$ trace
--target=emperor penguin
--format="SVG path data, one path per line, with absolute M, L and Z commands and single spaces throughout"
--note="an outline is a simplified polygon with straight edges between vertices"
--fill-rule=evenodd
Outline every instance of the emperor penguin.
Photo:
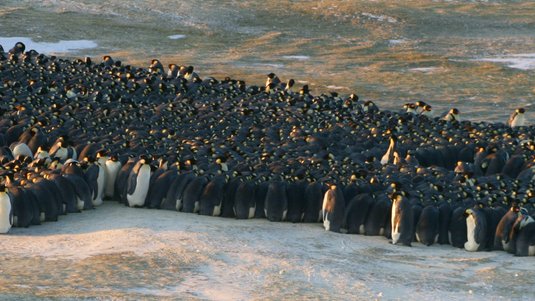
M 520 208 L 515 202 L 510 208 L 508 212 L 503 216 L 498 224 L 494 237 L 494 249 L 499 250 L 503 250 L 507 252 L 511 251 L 510 239 L 510 235 L 512 232 L 514 224 L 517 219 L 520 215 Z
M 390 143 L 388 148 L 386 152 L 382 157 L 380 162 L 381 162 L 382 165 L 384 165 L 395 162 L 394 161 L 394 159 L 397 155 L 399 157 L 395 149 L 397 140 L 397 137 L 393 135 L 390 138 Z
M 439 230 L 438 243 L 441 244 L 449 244 L 449 229 L 452 212 L 452 208 L 449 202 L 445 201 L 442 202 L 438 204 L 439 216 Z
M 323 224 L 325 230 L 335 232 L 340 232 L 343 223 L 345 212 L 345 202 L 342 189 L 335 185 L 331 185 L 329 189 L 325 192 L 323 200 L 322 210 Z
M 106 155 L 104 151 L 98 151 L 96 155 L 97 160 L 96 160 L 94 164 L 98 167 L 97 188 L 97 200 L 101 205 L 104 198 L 104 194 L 107 184 L 107 179 L 108 175 L 106 171 L 106 162 L 109 158 L 110 157 Z
M 424 207 L 420 215 L 419 220 L 416 226 L 416 237 L 417 241 L 427 246 L 431 245 L 438 242 L 439 230 L 439 210 L 436 206 L 432 205 L 428 205 Z
M 249 219 L 253 218 L 256 210 L 255 195 L 255 190 L 256 186 L 253 182 L 245 181 L 240 183 L 235 192 L 234 201 L 234 211 L 236 219 Z
M 291 93 L 292 91 L 292 89 L 295 83 L 295 80 L 293 79 L 289 79 L 286 84 L 284 88 L 284 91 L 288 93 Z
M 381 193 L 373 195 L 375 196 L 372 200 L 369 206 L 363 229 L 365 235 L 369 236 L 373 236 L 384 235 L 392 232 L 391 231 L 385 230 L 386 226 L 391 224 L 388 220 L 391 212 L 391 202 L 388 197 L 385 193 Z
M 280 222 L 286 220 L 287 210 L 287 203 L 286 186 L 284 182 L 280 181 L 273 181 L 269 183 L 267 193 L 265 199 L 264 210 L 266 218 L 270 221 Z
M 391 197 L 392 202 L 391 213 L 391 230 L 392 244 L 402 244 L 406 246 L 411 246 L 414 234 L 414 229 L 413 207 L 410 200 L 401 192 L 394 192 Z
M 8 193 L 6 188 L 4 185 L 0 185 L 0 234 L 7 234 L 13 225 L 13 209 L 11 197 Z
M 16 159 L 21 156 L 25 157 L 29 157 L 32 161 L 33 159 L 33 153 L 28 145 L 24 143 L 20 142 L 15 142 L 10 145 L 10 146 L 13 156 Z
M 142 207 L 145 203 L 145 199 L 148 193 L 151 176 L 151 167 L 147 157 L 143 156 L 135 165 L 129 175 L 127 183 L 127 198 L 128 206 L 133 207 Z
M 312 182 L 307 185 L 305 192 L 305 196 L 306 202 L 303 221 L 307 223 L 316 223 L 321 221 L 322 213 L 322 206 L 323 190 L 322 185 L 318 182 Z
M 518 108 L 511 114 L 508 120 L 508 125 L 512 128 L 521 126 L 525 126 L 526 121 L 525 118 L 525 109 L 523 108 Z
M 217 216 L 221 215 L 221 207 L 224 195 L 225 188 L 227 179 L 225 175 L 220 175 L 215 177 L 205 186 L 202 194 L 199 200 L 200 206 L 199 213 L 200 215 Z
M 464 246 L 465 250 L 472 252 L 479 251 L 483 250 L 486 246 L 487 238 L 487 220 L 484 213 L 481 209 L 476 206 L 476 207 L 465 209 L 466 218 L 467 236 L 467 241 Z
M 14 46 L 14 47 L 10 49 L 8 53 L 11 54 L 16 55 L 18 56 L 23 54 L 26 48 L 25 44 L 21 42 L 17 42 Z
M 104 192 L 104 198 L 113 198 L 115 194 L 115 183 L 118 174 L 121 169 L 122 165 L 117 156 L 113 155 L 106 160 L 104 165 L 105 169 L 106 177 L 106 182 Z
M 193 66 L 189 66 L 185 68 L 187 69 L 186 70 L 184 75 L 184 79 L 188 80 L 189 81 L 193 81 L 195 79 L 199 78 L 198 74 L 195 71 L 194 73 L 194 68 Z
M 105 178 L 104 169 L 97 160 L 96 162 L 93 158 L 87 157 L 83 159 L 85 160 L 88 167 L 85 171 L 85 178 L 92 191 L 92 202 L 94 206 L 99 206 L 103 203 L 102 199 L 105 186 Z
M 189 213 L 198 213 L 200 209 L 200 198 L 208 181 L 205 176 L 196 176 L 187 186 L 183 192 L 183 202 L 182 211 Z
M 177 77 L 180 69 L 178 65 L 174 64 L 169 64 L 168 67 L 167 77 L 171 79 L 173 79 Z
M 162 74 L 164 73 L 164 69 L 162 63 L 157 59 L 152 59 L 151 64 L 149 67 L 149 72 L 153 73 Z
M 49 151 L 51 157 L 56 158 L 58 158 L 63 162 L 70 158 L 70 159 L 74 159 L 77 158 L 77 154 L 75 149 L 72 147 L 65 147 L 65 142 L 63 139 L 59 139 L 51 148 Z
M 38 160 L 44 160 L 46 166 L 50 166 L 49 165 L 52 161 L 49 152 L 44 149 L 40 146 L 37 150 L 35 154 L 34 158 Z
M 455 121 L 459 121 L 459 113 L 460 113 L 458 109 L 456 108 L 451 108 L 442 118 L 442 120 L 448 121 L 450 122 Z
M 517 220 L 516 226 L 518 230 L 515 241 L 516 245 L 516 251 L 515 256 L 535 256 L 535 220 L 530 216 L 526 213 L 522 213 Z
M 305 190 L 307 186 L 307 183 L 303 181 L 298 181 L 289 183 L 288 182 L 287 189 L 288 209 L 287 220 L 293 223 L 300 222 L 303 220 L 306 203 L 305 194 Z
M 266 89 L 270 86 L 272 86 L 274 88 L 278 86 L 281 82 L 279 78 L 273 73 L 269 73 L 267 76 L 266 82 L 265 85 Z
M 345 224 L 349 234 L 365 234 L 365 222 L 368 212 L 374 201 L 372 194 L 368 193 L 360 193 L 353 197 L 348 203 L 346 207 L 345 218 Z

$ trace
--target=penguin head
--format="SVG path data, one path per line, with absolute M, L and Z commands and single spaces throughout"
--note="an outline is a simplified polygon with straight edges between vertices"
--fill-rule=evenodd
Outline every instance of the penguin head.
M 192 74 L 194 70 L 194 67 L 190 65 L 191 66 L 186 67 L 185 72 L 187 74 Z
M 403 199 L 404 195 L 403 192 L 399 191 L 394 191 L 391 195 L 390 193 L 390 198 L 392 202 L 399 202 Z
M 524 114 L 525 113 L 525 109 L 523 108 L 518 108 L 514 111 L 518 114 Z
M 18 42 L 16 43 L 14 48 L 16 49 L 18 53 L 20 53 L 24 52 L 26 48 L 25 44 L 21 42 Z

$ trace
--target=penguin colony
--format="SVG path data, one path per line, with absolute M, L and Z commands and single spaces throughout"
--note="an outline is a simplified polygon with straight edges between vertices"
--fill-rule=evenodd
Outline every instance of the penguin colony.
M 88 58 L 71 60 L 40 54 L 18 43 L 7 52 L 0 46 L 0 163 L 0 233 L 7 233 L 11 227 L 27 227 L 49 221 L 57 221 L 60 216 L 94 208 L 106 200 L 117 201 L 131 207 L 148 207 L 240 219 L 263 218 L 273 221 L 323 223 L 326 230 L 353 234 L 386 236 L 392 243 L 410 246 L 415 240 L 426 245 L 447 244 L 470 251 L 504 250 L 520 256 L 535 255 L 535 180 L 535 127 L 526 125 L 523 108 L 516 109 L 507 124 L 465 121 L 459 118 L 460 110 L 452 109 L 440 117 L 433 117 L 431 106 L 421 101 L 407 104 L 399 112 L 381 110 L 371 101 L 362 102 L 355 94 L 343 98 L 335 93 L 313 96 L 306 85 L 297 91 L 294 79 L 284 83 L 274 74 L 269 74 L 265 86 L 248 86 L 242 81 L 231 79 L 200 78 L 192 68 L 170 64 L 167 72 L 158 60 L 153 60 L 148 68 L 135 68 L 107 56 L 97 63 Z

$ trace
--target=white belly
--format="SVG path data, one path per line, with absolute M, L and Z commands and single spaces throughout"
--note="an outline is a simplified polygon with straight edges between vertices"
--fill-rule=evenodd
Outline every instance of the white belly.
M 511 127 L 525 126 L 525 118 L 524 114 L 522 114 L 517 116 L 514 118 L 511 124 Z
M 68 155 L 68 152 L 66 148 L 60 147 L 56 152 L 54 155 L 54 156 L 59 158 L 62 162 L 66 160 Z
M 31 150 L 26 143 L 20 143 L 13 148 L 12 153 L 15 158 L 20 155 L 27 156 L 25 157 L 30 157 L 33 161 L 33 155 Z
M 77 198 L 76 204 L 77 202 L 77 209 L 79 210 L 83 210 L 84 206 L 84 201 L 81 199 L 77 197 L 76 200 Z
M 511 247 L 510 242 L 506 242 L 503 240 L 501 241 L 504 251 L 508 251 L 506 252 L 510 251 Z
M 329 231 L 330 229 L 330 221 L 328 219 L 324 219 L 323 224 L 326 231 Z
M 97 179 L 97 193 L 96 197 L 93 201 L 93 206 L 98 206 L 102 204 L 104 200 L 102 200 L 104 192 L 106 181 L 105 175 L 105 171 L 104 167 L 99 164 L 99 171 Z
M 219 206 L 214 206 L 213 212 L 213 216 L 219 216 L 221 213 L 221 205 L 217 205 Z
M 255 214 L 256 207 L 251 207 L 250 209 L 249 207 L 249 211 L 248 218 L 250 219 L 254 218 L 254 214 Z
M 392 204 L 391 213 L 391 233 L 399 233 L 399 229 L 398 231 L 399 225 L 395 222 L 398 209 L 397 211 L 397 202 L 393 202 Z
M 119 162 L 107 161 L 105 165 L 106 181 L 104 196 L 107 197 L 113 197 L 114 195 L 115 182 L 117 177 L 117 175 L 121 167 L 121 163 Z
M 11 203 L 9 196 L 4 192 L 3 192 L 1 193 L 0 194 L 0 234 L 3 234 L 8 233 L 12 226 L 11 211 L 12 210 Z
M 151 172 L 149 164 L 144 164 L 139 170 L 136 181 L 136 188 L 133 194 L 127 194 L 128 203 L 130 207 L 139 206 L 143 206 L 149 189 L 150 179 L 150 174 Z
M 476 242 L 474 238 L 476 225 L 475 220 L 472 215 L 469 215 L 466 220 L 467 228 L 467 241 L 464 246 L 467 251 L 474 252 L 478 250 L 479 246 Z
M 392 239 L 392 243 L 395 244 L 399 241 L 401 234 L 402 233 L 397 232 L 393 232 L 391 233 Z
M 528 256 L 535 256 L 535 246 L 529 246 L 528 251 Z

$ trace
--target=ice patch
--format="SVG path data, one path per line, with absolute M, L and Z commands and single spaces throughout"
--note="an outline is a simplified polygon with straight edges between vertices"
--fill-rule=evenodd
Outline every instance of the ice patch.
M 407 40 L 401 39 L 391 39 L 393 40 L 389 40 L 388 43 L 391 45 L 397 45 L 402 44 L 407 42 Z
M 431 73 L 438 70 L 440 68 L 436 67 L 420 67 L 418 68 L 413 68 L 409 69 L 409 71 L 414 72 Z
M 333 90 L 337 90 L 348 89 L 347 87 L 341 86 L 340 86 L 331 85 L 327 86 L 327 88 Z
M 4 48 L 6 52 L 14 46 L 18 41 L 24 43 L 26 47 L 26 51 L 33 49 L 40 53 L 46 54 L 53 53 L 65 53 L 74 51 L 78 50 L 95 48 L 99 45 L 95 42 L 90 40 L 61 40 L 57 42 L 34 42 L 31 38 L 21 37 L 0 37 L 0 43 Z
M 259 67 L 263 67 L 279 69 L 285 68 L 283 64 L 267 63 L 255 63 L 251 65 L 253 65 Z
M 298 61 L 309 60 L 310 58 L 310 56 L 302 55 L 289 55 L 285 56 L 282 56 L 283 59 L 292 60 L 300 60 Z
M 168 36 L 169 39 L 174 40 L 182 39 L 186 37 L 186 35 L 180 34 L 175 34 L 177 35 L 172 35 Z
M 382 22 L 387 21 L 385 22 L 392 23 L 397 23 L 397 20 L 394 18 L 389 16 L 383 15 L 377 15 L 369 13 L 362 13 L 362 15 L 369 18 L 370 19 L 376 20 Z
M 530 53 L 526 54 L 516 54 L 505 56 L 499 56 L 495 57 L 485 58 L 474 59 L 474 61 L 492 62 L 505 64 L 507 67 L 516 69 L 525 70 L 531 70 L 535 69 L 535 53 Z

